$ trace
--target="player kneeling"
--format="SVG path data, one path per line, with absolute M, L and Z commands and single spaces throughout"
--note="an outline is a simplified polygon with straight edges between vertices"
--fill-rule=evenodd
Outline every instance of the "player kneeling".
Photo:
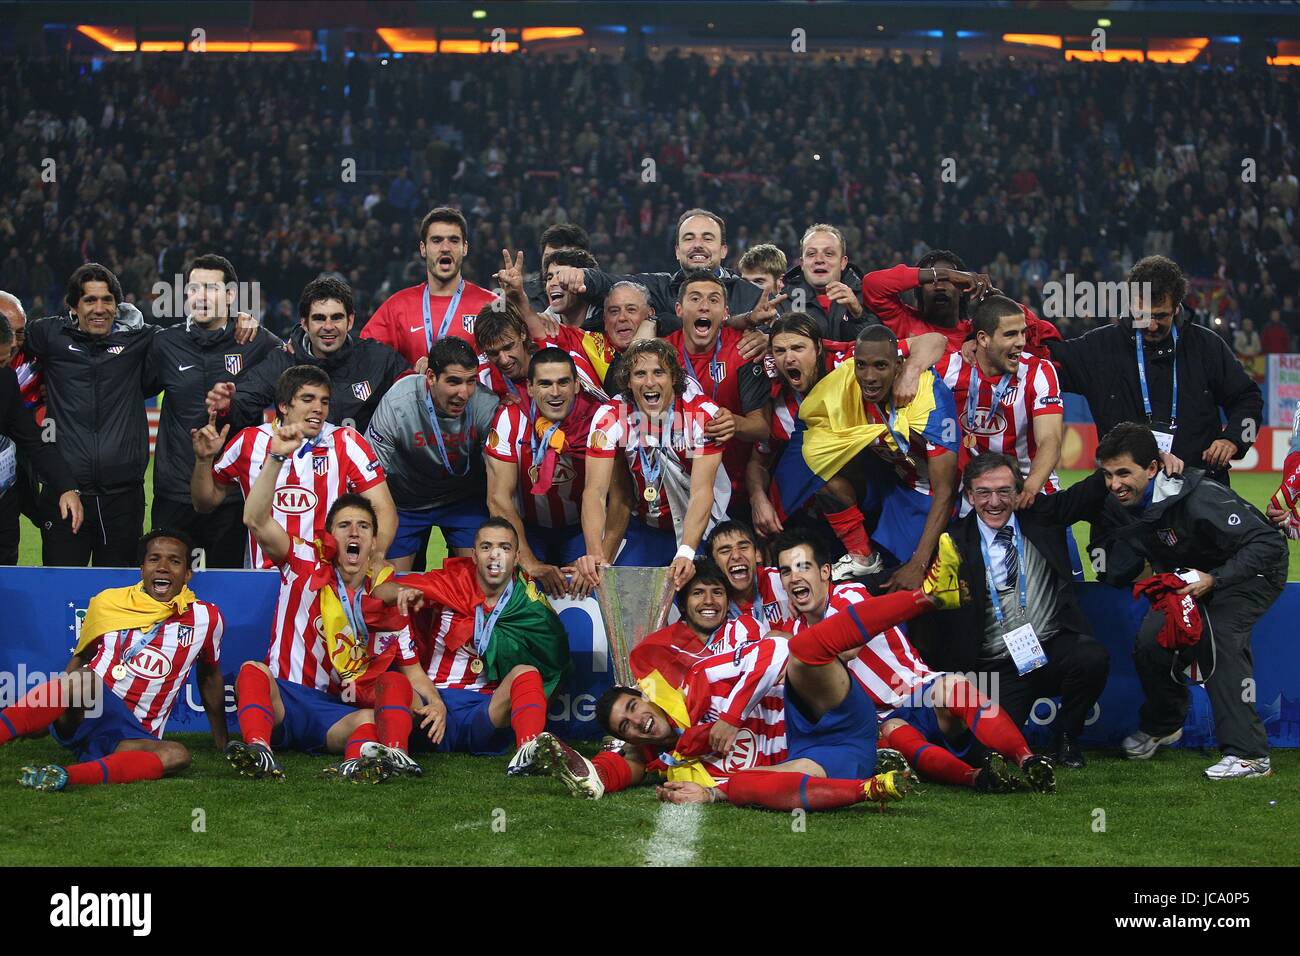
M 56 742 L 74 752 L 80 762 L 67 766 L 22 767 L 19 782 L 34 789 L 59 792 L 69 785 L 88 785 L 156 779 L 188 769 L 192 757 L 184 745 L 160 738 L 190 669 L 197 663 L 202 701 L 217 749 L 225 746 L 227 736 L 219 658 L 224 621 L 216 606 L 197 599 L 189 588 L 191 541 L 180 533 L 156 530 L 140 539 L 141 583 L 127 587 L 106 589 L 91 599 L 76 650 L 63 676 L 35 688 L 15 704 L 0 712 L 0 747 L 19 736 L 41 736 L 48 727 Z
M 933 608 L 956 607 L 961 600 L 955 565 L 943 551 L 921 589 L 873 600 L 845 614 L 809 627 L 789 640 L 771 636 L 737 645 L 734 650 L 692 663 L 680 687 L 674 687 L 658 670 L 641 679 L 638 688 L 614 687 L 597 702 L 596 717 L 605 729 L 630 744 L 621 754 L 605 751 L 592 762 L 547 733 L 539 739 L 540 760 L 576 794 L 594 799 L 637 783 L 649 772 L 662 773 L 668 780 L 656 790 L 662 800 L 677 803 L 725 802 L 775 809 L 829 810 L 866 801 L 900 800 L 907 788 L 907 771 L 891 771 L 875 776 L 877 720 L 874 703 L 840 660 L 840 654 L 860 648 L 872 635 Z M 684 610 L 690 620 L 702 609 L 688 596 Z M 691 626 L 705 629 L 711 622 L 700 620 Z
M 271 745 L 310 753 L 343 754 L 343 761 L 328 771 L 346 780 L 380 782 L 399 771 L 417 775 L 423 771 L 405 752 L 412 721 L 413 689 L 417 712 L 425 712 L 437 696 L 420 666 L 405 615 L 388 605 L 396 603 L 401 589 L 387 579 L 391 566 L 372 576 L 378 520 L 370 501 L 356 494 L 340 495 L 327 515 L 324 534 L 315 545 L 289 536 L 271 515 L 274 470 L 264 468 L 252 487 L 245 508 L 245 520 L 265 554 L 278 566 L 282 579 L 267 662 L 245 662 L 236 680 L 237 717 L 243 741 L 232 742 L 226 752 L 231 763 L 243 776 L 284 778 Z M 302 438 L 294 424 L 277 430 L 267 450 L 272 459 L 293 454 Z

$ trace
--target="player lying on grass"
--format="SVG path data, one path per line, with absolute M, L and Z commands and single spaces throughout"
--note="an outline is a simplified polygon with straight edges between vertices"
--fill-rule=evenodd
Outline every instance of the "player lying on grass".
M 656 790 L 661 799 L 673 803 L 724 802 L 775 809 L 829 810 L 860 802 L 899 799 L 906 788 L 906 771 L 891 771 L 875 777 L 877 720 L 874 704 L 840 659 L 881 631 L 930 609 L 958 607 L 961 601 L 954 551 L 945 547 L 934 562 L 920 590 L 887 594 L 804 630 L 789 641 L 771 636 L 738 644 L 734 650 L 691 663 L 681 687 L 675 687 L 658 669 L 640 680 L 638 688 L 614 687 L 597 702 L 596 719 L 611 733 L 630 744 L 622 753 L 602 752 L 593 763 L 547 733 L 538 738 L 539 760 L 576 795 L 595 798 L 641 781 L 649 771 L 663 774 L 668 780 Z M 702 611 L 707 605 L 688 594 L 686 612 L 696 627 L 707 628 Z
M 160 739 L 192 666 L 198 665 L 200 693 L 217 749 L 225 747 L 227 735 L 219 658 L 224 621 L 216 606 L 198 599 L 189 588 L 191 543 L 182 533 L 154 530 L 140 540 L 141 583 L 126 587 L 105 589 L 91 599 L 74 655 L 59 679 L 36 687 L 14 705 L 0 711 L 0 747 L 19 736 L 42 736 L 48 727 L 56 742 L 74 752 L 79 763 L 22 768 L 19 783 L 38 790 L 59 791 L 68 786 L 153 780 L 182 771 L 191 764 L 190 753 L 182 743 Z
M 476 532 L 472 557 L 447 558 L 441 569 L 403 577 L 399 608 L 412 613 L 412 627 L 432 689 L 431 703 L 420 726 L 427 733 L 412 738 L 412 745 L 439 751 L 491 755 L 505 752 L 513 730 L 516 751 L 507 768 L 508 776 L 531 772 L 535 739 L 545 727 L 548 697 L 569 667 L 569 640 L 561 622 L 535 584 L 519 575 L 519 539 L 512 523 L 499 516 L 485 521 Z
M 1055 792 L 1054 767 L 1048 758 L 1032 752 L 1014 721 L 959 674 L 932 672 L 896 624 L 883 628 L 845 656 L 849 674 L 874 703 L 881 716 L 880 742 L 908 759 L 923 778 L 987 792 L 1005 792 L 1025 783 L 1044 793 Z M 831 584 L 832 568 L 819 540 L 803 531 L 786 531 L 773 542 L 782 584 L 795 616 L 773 628 L 797 637 L 809 628 L 850 610 L 878 603 L 860 583 Z M 959 560 L 954 542 L 946 533 L 940 540 L 940 557 L 947 553 L 954 566 Z M 1024 782 L 1009 774 L 1004 758 L 1011 759 L 1024 775 Z
M 357 494 L 342 494 L 327 513 L 324 533 L 315 544 L 290 536 L 271 515 L 276 471 L 264 468 L 255 480 L 245 506 L 244 519 L 264 553 L 280 570 L 281 584 L 266 662 L 245 662 L 236 679 L 237 715 L 242 741 L 232 741 L 225 754 L 242 776 L 283 778 L 283 770 L 274 757 L 272 746 L 310 753 L 343 754 L 344 760 L 328 770 L 346 779 L 380 782 L 397 771 L 420 775 L 420 766 L 405 753 L 412 722 L 411 709 L 426 715 L 434 706 L 436 693 L 420 666 L 405 615 L 389 605 L 396 603 L 400 589 L 386 579 L 393 569 L 386 567 L 373 578 L 369 568 L 378 523 L 370 501 Z M 277 428 L 268 447 L 268 456 L 275 461 L 295 453 L 303 439 L 298 425 Z

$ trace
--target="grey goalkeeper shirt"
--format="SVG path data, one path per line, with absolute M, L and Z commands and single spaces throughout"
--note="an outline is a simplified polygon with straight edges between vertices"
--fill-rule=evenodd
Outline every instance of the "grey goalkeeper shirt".
M 429 408 L 429 392 L 425 375 L 408 375 L 398 380 L 385 395 L 374 414 L 365 433 L 383 467 L 396 507 L 402 511 L 424 510 L 469 499 L 486 500 L 486 470 L 482 452 L 499 402 L 493 392 L 477 387 L 460 417 L 449 417 L 436 410 L 437 420 L 450 469 L 445 466 Z

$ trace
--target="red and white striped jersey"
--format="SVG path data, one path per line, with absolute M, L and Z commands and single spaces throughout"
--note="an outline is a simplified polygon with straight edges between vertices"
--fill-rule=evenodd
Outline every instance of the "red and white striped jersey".
M 385 474 L 369 442 L 356 429 L 325 423 L 317 443 L 309 449 L 307 440 L 281 467 L 273 500 L 272 516 L 290 536 L 312 542 L 324 528 L 326 515 L 336 499 L 346 492 L 362 492 L 385 481 Z M 213 467 L 214 480 L 220 485 L 238 484 L 246 499 L 264 464 L 274 428 L 270 423 L 244 429 L 235 436 Z M 274 568 L 250 533 L 248 566 L 254 568 Z
M 760 635 L 765 635 L 771 629 L 791 616 L 788 598 L 780 579 L 779 569 L 772 567 L 757 567 L 756 574 L 758 597 L 757 602 L 732 598 L 729 602 L 728 617 L 738 621 L 748 618 L 754 621 L 759 630 Z
M 476 691 L 485 694 L 492 694 L 500 682 L 484 680 L 482 669 L 475 673 L 474 662 L 480 660 L 472 640 L 467 640 L 453 651 L 448 648 L 447 637 L 452 632 L 467 628 L 472 634 L 474 623 L 473 618 L 447 607 L 427 604 L 410 619 L 421 665 L 436 688 Z
M 493 392 L 504 405 L 516 401 L 528 415 L 532 415 L 532 401 L 527 389 L 527 379 L 509 380 L 493 363 L 480 359 L 478 374 L 479 385 Z
M 664 427 L 658 422 L 643 423 L 634 405 L 620 398 L 601 406 L 593 418 L 587 449 L 588 456 L 595 458 L 613 458 L 622 447 L 635 487 L 635 515 L 650 527 L 671 531 L 674 527 L 668 499 L 661 478 L 656 484 L 657 495 L 652 503 L 645 500 L 646 480 L 639 452 L 661 446 Z M 721 454 L 725 445 L 705 436 L 704 428 L 719 413 L 719 406 L 701 394 L 689 394 L 677 397 L 672 421 L 669 426 L 672 452 L 686 474 L 690 475 L 693 460 L 699 456 Z
M 320 591 L 310 589 L 310 581 L 320 563 L 314 545 L 295 537 L 283 564 L 279 566 L 281 582 L 266 663 L 273 676 L 337 696 L 341 693 L 343 685 L 329 658 L 320 603 Z M 372 656 L 380 656 L 396 641 L 395 663 L 405 667 L 419 660 L 408 626 L 396 631 L 374 631 L 370 633 L 368 648 Z
M 183 614 L 170 617 L 152 634 L 143 629 L 107 632 L 103 637 L 89 666 L 109 689 L 119 697 L 153 736 L 161 738 L 179 693 L 186 683 L 190 670 L 199 660 L 214 665 L 219 663 L 221 642 L 224 631 L 224 619 L 216 605 L 196 599 Z M 142 643 L 127 660 L 123 655 L 141 639 Z M 126 670 L 121 678 L 114 676 L 114 670 L 119 664 Z
M 563 436 L 563 450 L 557 457 L 550 488 L 545 495 L 534 494 L 532 489 L 539 476 L 538 463 L 533 457 L 533 442 L 541 440 L 534 421 L 523 407 L 504 404 L 496 413 L 484 450 L 488 456 L 517 466 L 516 506 L 525 524 L 549 528 L 580 526 L 582 492 L 584 487 L 587 446 L 593 420 L 603 404 L 579 388 L 573 406 L 556 433 Z M 542 419 L 543 429 L 550 423 Z
M 1022 477 L 1028 477 L 1037 448 L 1032 421 L 1040 415 L 1063 415 L 1064 410 L 1056 370 L 1050 362 L 1022 354 L 1018 368 L 996 410 L 991 409 L 993 396 L 1002 376 L 987 377 L 975 364 L 965 362 L 959 353 L 949 353 L 935 367 L 935 372 L 952 390 L 963 437 L 973 434 L 976 447 L 968 449 L 963 441 L 961 468 L 975 455 L 991 451 L 1007 454 L 1018 460 Z M 977 383 L 976 407 L 973 422 L 967 408 L 972 379 Z M 1045 494 L 1058 490 L 1058 480 L 1054 471 L 1041 489 Z
M 847 664 L 850 673 L 872 699 L 878 710 L 890 710 L 909 702 L 913 689 L 935 675 L 915 650 L 899 627 L 893 626 L 874 636 Z M 824 618 L 828 618 L 854 604 L 872 601 L 872 597 L 864 586 L 854 583 L 845 583 L 832 586 Z M 781 628 L 795 634 L 809 625 L 801 615 Z

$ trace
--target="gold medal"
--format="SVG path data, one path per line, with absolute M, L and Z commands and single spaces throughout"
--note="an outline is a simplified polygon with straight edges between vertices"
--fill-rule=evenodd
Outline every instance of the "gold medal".
M 970 449 L 976 448 L 976 437 L 974 433 L 968 432 L 963 439 L 963 444 L 965 448 Z
M 652 485 L 648 485 L 643 492 L 643 499 L 648 503 L 654 503 L 658 497 L 658 489 Z
M 365 657 L 366 652 L 364 647 L 359 644 L 354 644 L 351 648 L 349 653 L 352 660 L 359 661 Z
M 113 667 L 111 672 L 114 679 L 117 680 L 123 680 L 127 675 L 127 670 L 125 666 L 119 663 Z
M 469 666 L 470 671 L 476 675 L 481 673 L 484 668 L 484 664 L 481 658 L 475 658 L 471 659 Z
M 533 463 L 528 470 L 528 476 L 531 484 L 537 484 L 539 476 L 539 467 L 537 463 Z

